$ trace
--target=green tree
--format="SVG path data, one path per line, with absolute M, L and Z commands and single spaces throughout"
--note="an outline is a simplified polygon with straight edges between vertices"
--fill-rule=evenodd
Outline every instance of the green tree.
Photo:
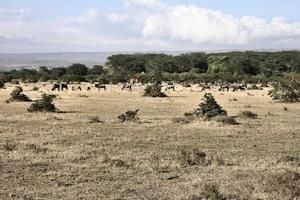
M 71 75 L 83 76 L 87 75 L 88 69 L 85 65 L 77 63 L 76 64 L 72 64 L 69 68 L 68 66 L 67 73 Z

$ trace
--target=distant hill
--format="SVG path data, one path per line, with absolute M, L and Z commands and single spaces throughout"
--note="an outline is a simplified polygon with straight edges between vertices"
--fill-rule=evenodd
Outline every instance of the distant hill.
M 84 64 L 88 66 L 92 66 L 96 64 L 104 64 L 108 56 L 114 54 L 113 52 L 109 53 L 102 53 L 104 52 L 96 53 L 73 53 L 41 53 L 19 54 L 0 54 L 0 70 L 6 70 L 14 68 L 16 69 L 25 68 L 36 68 L 40 66 L 65 66 L 69 65 L 73 63 L 80 63 Z
M 67 53 L 37 53 L 15 54 L 0 54 L 0 70 L 4 71 L 13 69 L 32 68 L 37 68 L 40 66 L 48 66 L 55 67 L 60 66 L 64 67 L 74 63 L 81 63 L 86 65 L 90 67 L 96 64 L 104 65 L 106 61 L 109 56 L 122 53 L 122 52 L 65 52 Z M 166 54 L 174 55 L 179 54 L 185 52 L 166 52 Z M 123 52 L 124 53 L 135 53 L 133 52 Z M 162 53 L 160 52 L 154 52 L 157 53 Z

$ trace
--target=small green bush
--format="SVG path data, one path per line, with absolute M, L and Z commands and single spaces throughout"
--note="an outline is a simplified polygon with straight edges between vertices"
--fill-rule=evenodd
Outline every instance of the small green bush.
M 27 109 L 29 113 L 30 112 L 54 112 L 58 111 L 54 104 L 53 105 L 53 100 L 55 97 L 55 95 L 48 95 L 44 93 L 42 96 L 42 99 L 39 100 L 35 102 Z
M 198 117 L 202 117 L 207 118 L 209 119 L 220 115 L 227 116 L 227 111 L 222 108 L 217 102 L 211 93 L 206 93 L 204 96 L 203 100 L 199 105 L 197 109 L 195 110 L 194 114 Z
M 29 97 L 22 93 L 23 91 L 24 90 L 20 87 L 16 87 L 16 89 L 15 89 L 11 92 L 9 102 L 31 102 L 31 99 Z
M 124 114 L 119 115 L 118 118 L 120 121 L 120 122 L 124 123 L 122 122 L 135 122 L 139 120 L 138 115 L 137 117 L 139 110 L 135 110 L 135 111 L 130 110 L 128 111 Z
M 162 92 L 162 88 L 161 84 L 157 83 L 154 84 L 150 85 L 149 85 L 145 88 L 144 92 L 144 96 L 155 97 L 167 97 L 167 95 L 166 94 Z

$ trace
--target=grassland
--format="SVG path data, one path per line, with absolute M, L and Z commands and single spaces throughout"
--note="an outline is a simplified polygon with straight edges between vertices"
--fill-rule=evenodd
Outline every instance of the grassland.
M 286 104 L 273 102 L 267 95 L 268 90 L 239 92 L 219 92 L 215 88 L 212 92 L 218 102 L 233 116 L 242 111 L 251 111 L 257 113 L 257 119 L 237 118 L 239 125 L 226 125 L 212 121 L 196 120 L 188 124 L 176 124 L 172 120 L 193 109 L 201 102 L 202 94 L 196 86 L 192 88 L 179 88 L 174 92 L 168 92 L 168 98 L 154 98 L 142 97 L 142 90 L 135 87 L 133 92 L 121 91 L 120 86 L 108 86 L 108 92 L 78 92 L 53 92 L 59 95 L 54 104 L 64 113 L 30 113 L 26 110 L 31 103 L 5 103 L 14 86 L 8 85 L 6 90 L 0 90 L 0 199 L 151 199 L 194 199 L 300 199 L 300 104 Z M 140 109 L 139 123 L 120 123 L 116 117 L 130 109 Z M 39 82 L 40 91 L 31 91 L 35 84 L 22 85 L 25 93 L 32 99 L 38 99 L 43 91 L 49 93 L 51 85 L 44 87 Z M 198 158 L 192 153 L 198 150 L 207 154 L 203 162 L 192 164 L 185 162 L 189 157 Z M 98 116 L 105 123 L 89 123 L 91 116 Z

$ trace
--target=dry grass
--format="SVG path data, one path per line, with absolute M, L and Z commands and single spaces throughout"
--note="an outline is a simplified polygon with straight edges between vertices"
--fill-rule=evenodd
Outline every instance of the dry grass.
M 192 110 L 199 104 L 204 93 L 198 93 L 196 87 L 192 85 L 193 92 L 188 88 L 177 86 L 177 92 L 169 92 L 167 98 L 156 98 L 142 97 L 143 92 L 142 88 L 133 88 L 133 92 L 121 91 L 121 86 L 108 86 L 107 92 L 58 92 L 60 98 L 54 100 L 55 105 L 66 113 L 30 113 L 26 111 L 30 104 L 25 102 L 5 104 L 13 87 L 8 84 L 5 89 L 0 92 L 0 199 L 134 199 L 199 199 L 203 198 L 222 199 L 299 199 L 300 105 L 288 103 L 289 111 L 281 109 L 288 104 L 272 103 L 265 90 L 250 91 L 255 95 L 249 97 L 246 92 L 228 93 L 221 94 L 215 87 L 212 93 L 223 108 L 227 110 L 230 116 L 235 116 L 251 104 L 251 111 L 258 114 L 259 119 L 253 120 L 240 118 L 238 126 L 230 126 L 211 121 L 196 120 L 191 123 L 173 123 L 172 119 L 180 116 L 187 111 Z M 128 110 L 139 109 L 140 123 L 119 123 L 116 117 Z M 31 91 L 34 85 L 22 86 L 26 95 L 33 99 L 39 99 L 42 92 L 50 93 L 50 84 L 45 88 L 38 82 L 39 91 Z M 86 123 L 90 116 L 100 116 L 105 123 Z M 178 158 L 179 150 L 184 148 L 186 157 Z M 181 164 L 184 160 L 194 164 Z M 89 96 L 83 99 L 79 94 Z M 237 102 L 228 99 L 238 98 Z M 82 85 L 84 91 L 87 85 Z

